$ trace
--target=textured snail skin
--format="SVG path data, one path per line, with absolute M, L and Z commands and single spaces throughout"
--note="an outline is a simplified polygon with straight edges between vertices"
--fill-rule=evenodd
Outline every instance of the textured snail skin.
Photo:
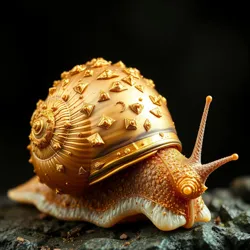
M 146 160 L 116 174 L 90 187 L 87 192 L 83 194 L 81 198 L 73 198 L 68 195 L 59 195 L 54 192 L 45 185 L 39 183 L 37 178 L 34 179 L 15 190 L 9 193 L 10 197 L 21 202 L 29 202 L 35 205 L 42 211 L 64 220 L 83 220 L 88 221 L 102 227 L 108 227 L 112 226 L 124 218 L 141 213 L 145 214 L 160 230 L 172 230 L 178 227 L 183 226 L 187 223 L 189 219 L 186 215 L 189 208 L 189 200 L 179 196 L 173 185 L 175 183 L 171 179 L 172 174 L 167 167 L 175 163 L 170 160 L 177 157 L 184 158 L 177 150 L 173 149 L 159 151 L 159 155 L 153 156 Z M 194 200 L 194 211 L 195 221 L 210 221 L 210 214 L 199 195 Z M 182 176 L 184 171 L 192 175 L 198 175 L 189 167 L 178 170 L 178 176 Z M 169 160 L 167 165 L 161 160 L 161 156 Z
M 172 120 L 162 96 L 152 89 L 152 84 L 148 90 L 145 78 L 138 78 L 141 84 L 150 94 L 148 99 L 143 105 L 143 113 L 141 105 L 129 106 L 131 110 L 126 110 L 126 103 L 115 99 L 119 106 L 119 110 L 130 112 L 115 117 L 118 111 L 115 107 L 110 106 L 114 101 L 106 105 L 104 110 L 95 107 L 91 104 L 84 104 L 84 111 L 85 117 L 80 116 L 81 110 L 77 109 L 74 122 L 68 118 L 73 115 L 64 102 L 69 100 L 69 96 L 55 95 L 57 89 L 50 90 L 49 98 L 44 102 L 39 101 L 37 110 L 33 114 L 31 121 L 32 130 L 30 135 L 31 143 L 28 147 L 31 151 L 31 161 L 34 165 L 37 175 L 27 182 L 13 189 L 9 190 L 8 195 L 10 199 L 23 203 L 33 204 L 41 211 L 63 220 L 80 220 L 87 221 L 102 227 L 110 227 L 121 221 L 125 220 L 142 213 L 158 228 L 165 231 L 173 230 L 182 226 L 186 228 L 192 227 L 195 222 L 208 222 L 211 218 L 210 213 L 203 201 L 201 196 L 207 188 L 205 184 L 208 177 L 215 169 L 228 162 L 239 159 L 237 153 L 206 164 L 201 164 L 201 153 L 205 127 L 210 104 L 212 100 L 211 96 L 207 97 L 195 145 L 191 156 L 187 158 L 180 153 L 181 145 L 177 136 Z M 110 63 L 101 58 L 93 60 L 85 65 L 97 65 L 99 70 L 102 66 L 110 67 Z M 63 74 L 63 79 L 70 74 L 84 73 L 86 69 L 84 65 L 80 65 L 72 70 Z M 150 119 L 152 123 L 147 118 L 154 105 L 162 107 L 161 113 L 155 112 Z M 101 79 L 112 76 L 111 72 L 103 74 L 103 69 L 97 74 Z M 108 102 L 107 95 L 98 92 L 101 102 Z M 121 85 L 112 84 L 111 89 L 125 91 Z M 134 88 L 131 92 L 131 100 L 138 95 Z M 58 92 L 66 90 L 60 81 Z M 90 97 L 97 93 L 93 88 L 90 92 Z M 127 68 L 120 62 L 117 67 Z M 137 118 L 125 118 L 133 114 Z M 139 71 L 132 69 L 129 74 L 134 73 Z M 76 136 L 85 140 L 77 141 Z M 138 99 L 140 103 L 146 95 Z M 55 112 L 63 113 L 58 117 Z M 157 97 L 151 97 L 153 92 Z M 79 95 L 74 103 L 79 101 Z M 105 111 L 108 115 L 101 115 Z M 90 117 L 95 120 L 86 119 Z

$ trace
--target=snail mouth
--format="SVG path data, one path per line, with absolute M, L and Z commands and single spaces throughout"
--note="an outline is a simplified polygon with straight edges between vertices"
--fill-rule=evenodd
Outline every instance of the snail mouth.
M 117 201 L 115 205 L 103 211 L 94 210 L 88 207 L 85 199 L 81 198 L 73 198 L 68 195 L 57 195 L 45 185 L 40 183 L 39 182 L 37 177 L 33 177 L 31 180 L 20 186 L 9 191 L 8 194 L 9 198 L 15 201 L 32 204 L 36 206 L 41 211 L 62 220 L 87 221 L 101 227 L 108 228 L 122 221 L 126 221 L 126 219 L 134 215 L 143 214 L 159 229 L 165 231 L 169 231 L 183 226 L 187 227 L 188 223 L 190 223 L 190 219 L 186 219 L 185 216 L 175 214 L 166 208 L 142 197 L 131 197 Z M 205 205 L 204 207 L 193 219 L 192 226 L 194 222 L 206 222 L 210 220 L 211 216 L 209 211 Z
M 189 200 L 187 208 L 186 219 L 186 224 L 183 226 L 186 228 L 190 228 L 194 225 L 196 212 L 195 200 L 194 199 L 190 199 L 192 200 Z

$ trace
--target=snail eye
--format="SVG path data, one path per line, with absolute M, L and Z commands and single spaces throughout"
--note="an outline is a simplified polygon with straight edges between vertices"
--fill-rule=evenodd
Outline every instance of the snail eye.
M 189 186 L 185 186 L 182 190 L 183 194 L 187 195 L 191 195 L 192 193 L 192 188 Z

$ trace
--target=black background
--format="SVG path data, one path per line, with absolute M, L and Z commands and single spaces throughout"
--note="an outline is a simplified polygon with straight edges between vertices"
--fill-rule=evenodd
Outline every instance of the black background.
M 205 101 L 205 97 L 209 94 L 214 98 L 210 109 L 202 156 L 202 161 L 207 162 L 237 152 L 241 158 L 237 161 L 229 163 L 212 174 L 206 185 L 211 188 L 229 185 L 233 178 L 250 173 L 248 138 L 249 123 L 247 122 L 249 93 L 247 89 L 249 82 L 249 72 L 248 49 L 249 35 L 248 8 L 239 1 L 227 2 L 213 1 L 136 1 L 128 0 L 126 1 L 103 1 L 99 3 L 95 1 L 69 2 L 22 1 L 14 2 L 9 8 L 1 9 L 1 16 L 7 15 L 1 22 L 1 119 L 0 123 L 1 135 L 0 191 L 6 192 L 7 189 L 19 184 L 33 176 L 33 167 L 28 163 L 29 155 L 27 149 L 30 127 L 29 122 L 37 101 L 45 98 L 54 80 L 58 79 L 62 71 L 71 69 L 74 65 L 84 63 L 94 57 L 102 57 L 113 62 L 121 60 L 128 66 L 138 68 L 144 76 L 155 81 L 157 90 L 167 98 L 170 111 L 175 122 L 178 134 L 183 144 L 183 153 L 189 157 L 192 151 Z

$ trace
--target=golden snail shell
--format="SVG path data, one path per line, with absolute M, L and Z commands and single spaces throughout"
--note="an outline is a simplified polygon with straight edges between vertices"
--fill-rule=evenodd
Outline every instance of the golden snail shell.
M 231 161 L 238 159 L 238 155 L 234 154 L 205 164 L 201 164 L 201 154 L 206 121 L 212 97 L 207 96 L 193 152 L 189 158 L 181 154 L 181 144 L 177 136 L 174 125 L 166 104 L 166 100 L 153 87 L 153 82 L 143 77 L 137 69 L 127 68 L 120 62 L 113 65 L 102 58 L 97 58 L 83 65 L 78 65 L 71 70 L 62 74 L 62 79 L 55 82 L 53 87 L 49 89 L 49 95 L 45 101 L 39 101 L 36 110 L 31 119 L 32 130 L 30 136 L 31 163 L 33 163 L 37 176 L 13 189 L 8 191 L 8 198 L 19 202 L 34 204 L 40 211 L 65 220 L 80 220 L 90 222 L 102 227 L 111 227 L 120 221 L 133 215 L 144 214 L 160 229 L 165 231 L 172 230 L 182 226 L 189 228 L 197 222 L 208 222 L 211 218 L 211 214 L 201 198 L 207 188 L 205 184 L 208 176 L 219 167 Z M 135 166 L 113 175 L 120 170 L 132 165 Z M 88 186 L 97 183 L 88 188 L 88 192 L 84 193 Z
M 159 94 L 154 88 L 153 81 L 143 77 L 136 68 L 128 68 L 121 62 L 114 64 L 101 58 L 97 58 L 83 65 L 78 65 L 69 71 L 62 73 L 61 80 L 54 82 L 45 101 L 39 101 L 31 119 L 31 126 L 30 143 L 31 157 L 30 161 L 34 165 L 35 173 L 40 177 L 40 181 L 46 184 L 58 193 L 66 193 L 75 195 L 83 193 L 89 185 L 97 182 L 124 168 L 129 166 L 155 153 L 157 149 L 171 145 L 181 151 L 181 144 L 177 136 L 173 121 L 166 105 L 166 99 Z

